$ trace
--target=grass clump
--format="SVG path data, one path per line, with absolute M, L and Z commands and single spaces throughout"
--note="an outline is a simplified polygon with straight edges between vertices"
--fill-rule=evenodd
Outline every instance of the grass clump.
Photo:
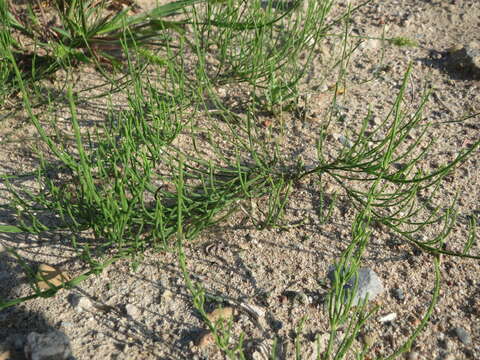
M 404 37 L 395 37 L 387 40 L 392 44 L 396 46 L 403 47 L 418 47 L 418 43 L 415 41 L 411 39 Z
M 318 359 L 342 359 L 352 354 L 353 341 L 377 309 L 368 309 L 366 302 L 352 310 L 352 293 L 345 299 L 343 287 L 358 270 L 374 224 L 381 224 L 401 239 L 431 254 L 435 278 L 432 300 L 422 322 L 405 344 L 389 357 L 394 358 L 409 349 L 416 335 L 425 326 L 437 300 L 440 285 L 439 254 L 479 259 L 469 251 L 475 238 L 475 223 L 471 224 L 471 236 L 462 253 L 445 250 L 443 244 L 455 223 L 454 209 L 429 208 L 418 201 L 420 191 L 431 191 L 432 198 L 444 178 L 477 150 L 480 142 L 459 153 L 454 160 L 429 173 L 422 171 L 422 165 L 435 143 L 422 140 L 428 127 L 413 135 L 422 125 L 422 111 L 429 97 L 426 93 L 416 113 L 408 114 L 403 110 L 403 99 L 411 69 L 406 74 L 391 111 L 380 125 L 369 128 L 370 113 L 362 120 L 348 145 L 340 149 L 334 158 L 325 154 L 329 127 L 335 117 L 326 119 L 318 136 L 315 166 L 307 166 L 299 158 L 291 158 L 257 121 L 258 112 L 266 110 L 272 114 L 293 110 L 299 95 L 299 85 L 312 61 L 316 44 L 322 41 L 330 27 L 345 16 L 327 22 L 334 1 L 296 1 L 289 3 L 270 1 L 191 1 L 170 2 L 146 13 L 129 16 L 129 9 L 111 13 L 108 1 L 56 1 L 48 11 L 54 12 L 59 23 L 46 29 L 47 14 L 33 4 L 26 5 L 25 18 L 17 16 L 11 3 L 1 2 L 1 80 L 5 86 L 4 98 L 19 91 L 30 120 L 47 150 L 39 153 L 38 191 L 29 191 L 10 185 L 11 202 L 8 206 L 16 212 L 16 226 L 0 226 L 0 231 L 36 234 L 61 231 L 68 234 L 71 244 L 85 264 L 86 271 L 62 285 L 42 292 L 34 286 L 34 293 L 25 297 L 1 300 L 0 310 L 39 296 L 52 296 L 63 287 L 71 288 L 119 259 L 130 258 L 135 265 L 147 249 L 178 252 L 181 267 L 196 310 L 205 318 L 206 291 L 190 279 L 183 245 L 207 228 L 224 220 L 250 201 L 262 199 L 263 205 L 249 220 L 258 228 L 281 227 L 289 197 L 301 181 L 311 177 L 322 185 L 328 180 L 337 183 L 356 211 L 351 230 L 351 242 L 340 258 L 337 277 L 326 302 L 331 333 L 326 350 Z M 98 126 L 86 128 L 77 113 L 82 94 L 75 90 L 71 75 L 80 63 L 93 65 L 113 92 L 122 91 L 128 101 L 121 110 L 110 104 L 108 114 Z M 65 74 L 64 88 L 70 115 L 67 137 L 60 133 L 58 119 L 51 113 L 45 119 L 36 114 L 31 94 L 47 76 L 61 69 Z M 245 359 L 243 337 L 232 341 L 231 327 L 206 322 L 219 348 L 231 359 Z M 240 114 L 217 95 L 219 86 L 235 85 L 244 101 Z M 444 224 L 434 239 L 419 241 L 413 235 L 436 224 Z M 9 248 L 28 274 L 35 273 L 28 261 Z M 297 358 L 301 356 L 301 322 L 297 330 L 296 346 Z M 340 344 L 334 342 L 339 327 L 347 328 Z M 42 102 L 56 103 L 48 93 L 39 97 Z M 364 360 L 368 349 L 363 349 L 356 357 Z M 270 358 L 278 358 L 275 345 Z

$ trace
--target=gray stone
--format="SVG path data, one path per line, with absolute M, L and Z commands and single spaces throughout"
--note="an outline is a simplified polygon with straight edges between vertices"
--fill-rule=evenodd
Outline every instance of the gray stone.
M 342 135 L 340 135 L 338 139 L 341 144 L 346 147 L 351 148 L 353 145 L 351 141 L 346 137 Z
M 474 76 L 480 76 L 480 43 L 472 42 L 467 45 L 463 46 L 455 46 L 448 50 L 449 56 L 449 66 L 452 68 L 464 70 L 471 71 Z
M 403 290 L 399 289 L 401 288 L 397 288 L 393 290 L 393 294 L 395 298 L 401 301 L 404 300 L 405 296 Z
M 453 329 L 453 331 L 454 333 L 463 344 L 468 345 L 471 343 L 471 338 L 469 334 L 464 328 L 460 327 L 457 327 Z
M 271 322 L 271 326 L 273 329 L 273 330 L 277 331 L 283 328 L 284 327 L 283 322 L 279 320 L 273 319 Z
M 68 337 L 61 332 L 55 330 L 48 333 L 42 334 L 31 332 L 27 337 L 27 341 L 24 350 L 26 358 L 32 360 L 63 360 L 68 358 L 71 354 L 70 343 Z
M 414 351 L 410 351 L 407 355 L 407 359 L 410 360 L 417 360 L 419 359 L 419 355 L 418 352 Z
M 382 283 L 380 279 L 376 273 L 372 270 L 368 268 L 359 268 L 356 277 L 355 275 L 344 285 L 344 289 L 348 291 L 353 291 L 355 284 L 355 277 L 359 278 L 358 279 L 358 287 L 356 292 L 353 297 L 352 305 L 356 306 L 368 296 L 368 300 L 372 300 L 378 295 L 384 292 L 384 288 Z M 335 264 L 329 267 L 328 277 L 333 284 L 335 280 Z

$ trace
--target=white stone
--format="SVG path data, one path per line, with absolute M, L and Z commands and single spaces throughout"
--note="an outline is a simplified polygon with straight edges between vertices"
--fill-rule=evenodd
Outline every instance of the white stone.
M 27 337 L 27 342 L 24 348 L 26 358 L 32 360 L 38 360 L 57 359 L 59 360 L 66 359 L 71 355 L 70 342 L 66 335 L 56 330 L 45 334 L 41 334 L 34 332 L 30 333 Z
M 84 311 L 91 311 L 95 308 L 94 307 L 90 299 L 87 297 L 78 294 L 74 294 L 71 300 L 71 303 L 77 313 L 80 313 Z
M 369 50 L 375 50 L 381 48 L 382 44 L 382 41 L 379 39 L 368 39 L 368 40 L 362 43 L 364 49 Z
M 127 304 L 125 308 L 128 315 L 134 319 L 135 319 L 141 316 L 141 310 L 136 306 L 131 304 Z
M 358 279 L 358 287 L 352 301 L 352 306 L 357 306 L 368 294 L 368 299 L 369 301 L 373 300 L 376 296 L 384 292 L 384 288 L 382 283 L 380 279 L 376 273 L 372 270 L 368 268 L 360 268 L 357 273 Z M 348 282 L 344 285 L 344 289 L 348 291 L 353 290 L 354 285 L 355 281 L 355 276 L 352 276 Z M 335 265 L 329 267 L 328 277 L 332 283 L 335 281 Z
M 391 313 L 379 318 L 378 320 L 380 323 L 389 322 L 395 320 L 397 318 L 397 314 L 395 313 Z

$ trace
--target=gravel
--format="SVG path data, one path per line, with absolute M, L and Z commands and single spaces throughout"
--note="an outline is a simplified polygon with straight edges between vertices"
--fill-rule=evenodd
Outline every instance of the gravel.
M 456 336 L 463 344 L 467 345 L 471 344 L 471 338 L 469 333 L 462 327 L 457 327 L 453 329 L 453 331 Z

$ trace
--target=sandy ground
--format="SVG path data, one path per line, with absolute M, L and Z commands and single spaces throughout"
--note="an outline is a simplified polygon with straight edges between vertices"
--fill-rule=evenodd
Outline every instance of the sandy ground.
M 266 312 L 263 330 L 248 316 L 237 308 L 233 330 L 235 334 L 244 333 L 248 358 L 259 359 L 261 345 L 270 345 L 274 337 L 279 339 L 282 359 L 294 359 L 294 329 L 305 316 L 302 340 L 305 359 L 313 358 L 315 337 L 325 338 L 328 328 L 328 314 L 321 303 L 328 289 L 327 270 L 348 243 L 354 211 L 346 201 L 336 207 L 329 222 L 321 224 L 316 214 L 319 208 L 318 184 L 308 180 L 296 188 L 287 209 L 286 223 L 297 223 L 303 219 L 304 225 L 284 230 L 258 230 L 240 213 L 223 224 L 203 233 L 195 242 L 186 247 L 188 266 L 193 278 L 200 281 L 208 292 L 246 302 Z M 353 16 L 352 35 L 379 37 L 385 32 L 385 37 L 403 36 L 418 41 L 419 47 L 399 48 L 375 39 L 364 41 L 353 54 L 348 68 L 346 92 L 337 99 L 343 120 L 331 128 L 331 142 L 336 142 L 361 120 L 370 106 L 375 115 L 372 121 L 381 121 L 391 108 L 408 64 L 412 63 L 413 69 L 405 100 L 407 108 L 414 110 L 426 85 L 435 90 L 425 109 L 425 121 L 432 124 L 428 136 L 437 140 L 437 146 L 426 164 L 427 170 L 452 159 L 460 148 L 466 148 L 480 137 L 478 117 L 462 122 L 451 122 L 480 109 L 480 80 L 473 74 L 449 65 L 449 48 L 480 41 L 480 6 L 476 0 L 441 1 L 387 0 L 372 2 Z M 107 268 L 101 275 L 88 279 L 73 291 L 62 290 L 55 298 L 37 299 L 0 312 L 0 344 L 5 347 L 21 349 L 26 335 L 33 331 L 41 333 L 56 329 L 68 336 L 75 359 L 219 359 L 224 357 L 212 347 L 199 348 L 195 345 L 204 328 L 185 288 L 176 256 L 170 253 L 148 253 L 135 273 L 125 260 Z M 425 312 L 432 294 L 434 277 L 432 257 L 419 252 L 384 229 L 377 228 L 365 255 L 365 265 L 375 270 L 383 281 L 386 291 L 374 301 L 381 306 L 378 314 L 371 319 L 355 345 L 357 349 L 367 338 L 373 345 L 368 357 L 387 356 L 406 340 Z M 407 359 L 480 359 L 480 267 L 478 261 L 445 257 L 442 262 L 443 283 L 439 302 L 426 329 L 415 341 Z M 336 76 L 324 72 L 330 58 L 341 50 L 336 39 L 330 38 L 322 47 L 304 86 L 311 93 L 307 105 L 309 119 L 286 118 L 286 150 L 303 158 L 307 165 L 314 160 L 316 132 L 333 94 L 327 89 Z M 480 215 L 479 170 L 478 151 L 444 182 L 435 201 L 445 205 L 459 191 L 458 214 L 459 223 L 447 242 L 448 248 L 458 250 L 467 237 L 467 218 Z M 24 172 L 34 168 L 35 161 L 28 143 L 35 133 L 29 125 L 17 119 L 3 118 L 1 125 L 0 173 Z M 68 259 L 75 254 L 61 234 L 54 239 L 20 234 L 0 234 L 2 244 L 17 247 L 22 255 L 37 263 L 44 262 L 74 272 L 76 267 Z M 6 298 L 30 293 L 19 265 L 3 251 L 0 255 L 0 295 Z M 13 222 L 13 215 L 0 209 L 0 224 Z M 393 322 L 381 323 L 377 318 L 395 312 L 397 317 Z M 470 338 L 461 340 L 454 330 L 463 327 Z M 306 294 L 302 302 L 290 297 L 294 293 Z M 395 296 L 395 288 L 404 291 L 403 300 Z M 323 184 L 330 193 L 336 190 L 334 184 Z M 33 179 L 23 179 L 23 186 L 33 186 Z M 479 245 L 475 244 L 470 253 L 479 254 Z M 428 238 L 434 235 L 427 229 L 421 237 Z M 373 80 L 373 72 L 381 70 L 381 75 Z M 83 309 L 78 304 L 79 298 L 86 302 Z M 90 307 L 84 297 L 98 305 Z M 209 302 L 207 309 L 212 310 L 215 304 Z M 8 201 L 2 191 L 2 202 Z M 20 138 L 26 141 L 9 142 Z

